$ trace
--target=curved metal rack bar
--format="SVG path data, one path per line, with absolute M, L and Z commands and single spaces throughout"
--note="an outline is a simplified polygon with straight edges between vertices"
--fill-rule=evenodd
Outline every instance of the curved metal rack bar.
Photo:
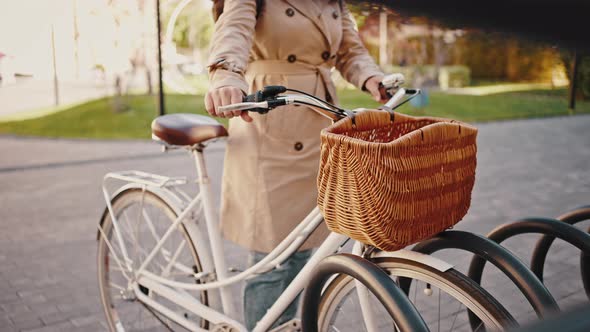
M 543 281 L 544 267 L 547 255 L 550 248 L 556 237 L 551 235 L 543 235 L 536 243 L 531 259 L 531 269 L 541 281 Z M 590 205 L 580 207 L 560 216 L 556 219 L 565 223 L 571 225 L 590 219 Z M 581 253 L 580 262 L 582 278 L 585 291 L 590 300 L 590 256 L 583 253 Z
M 555 300 L 546 288 L 524 263 L 506 249 L 495 242 L 482 236 L 463 231 L 445 231 L 430 239 L 422 242 L 416 245 L 412 250 L 427 254 L 431 254 L 437 251 L 445 249 L 461 249 L 472 253 L 475 255 L 470 267 L 468 276 L 478 283 L 481 283 L 481 276 L 485 262 L 489 261 L 502 271 L 505 275 L 511 279 L 531 304 L 535 311 L 539 317 L 545 317 L 559 309 Z M 470 312 L 469 315 L 472 328 L 476 327 L 480 324 L 480 320 Z M 409 287 L 406 281 L 400 281 L 400 285 L 405 292 Z M 480 262 L 474 270 L 474 261 Z M 479 275 L 471 271 L 477 271 L 477 267 L 480 269 Z
M 308 332 L 318 332 L 318 312 L 322 289 L 331 276 L 335 274 L 346 274 L 363 283 L 377 298 L 392 317 L 400 331 L 428 331 L 427 325 L 411 302 L 401 290 L 386 273 L 373 263 L 358 256 L 347 254 L 337 254 L 325 258 L 315 269 L 308 287 L 304 290 L 302 316 L 302 330 Z

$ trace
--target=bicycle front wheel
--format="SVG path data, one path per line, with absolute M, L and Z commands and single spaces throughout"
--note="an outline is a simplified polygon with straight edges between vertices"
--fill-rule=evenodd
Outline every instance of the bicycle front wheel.
M 133 290 L 133 275 L 177 217 L 176 212 L 163 200 L 151 192 L 138 189 L 128 189 L 116 196 L 111 202 L 117 225 L 131 264 L 132 271 L 128 272 L 122 254 L 122 250 L 116 237 L 111 216 L 106 210 L 101 221 L 103 231 L 112 248 L 109 248 L 103 236 L 99 235 L 98 244 L 97 267 L 100 295 L 110 331 L 185 331 L 185 329 L 137 299 Z M 146 269 L 151 272 L 171 280 L 190 283 L 198 282 L 194 275 L 202 271 L 198 255 L 189 234 L 181 222 L 166 241 Z M 179 306 L 158 296 L 147 288 L 140 285 L 140 292 L 184 317 L 197 322 L 201 327 L 206 327 L 207 321 L 193 317 Z M 188 294 L 200 299 L 201 303 L 207 304 L 207 292 L 195 292 Z
M 402 258 L 385 257 L 372 260 L 406 290 L 409 298 L 423 318 L 431 331 L 471 331 L 467 314 L 468 310 L 473 311 L 483 322 L 475 331 L 501 331 L 516 325 L 514 318 L 486 291 L 466 276 L 453 269 L 443 272 L 418 262 Z M 366 325 L 364 321 L 354 279 L 348 276 L 340 275 L 332 281 L 323 293 L 319 308 L 318 326 L 320 331 L 367 331 Z M 377 326 L 384 331 L 396 331 L 395 325 L 392 319 L 377 301 L 373 295 L 369 295 L 370 310 L 373 321 L 373 326 Z

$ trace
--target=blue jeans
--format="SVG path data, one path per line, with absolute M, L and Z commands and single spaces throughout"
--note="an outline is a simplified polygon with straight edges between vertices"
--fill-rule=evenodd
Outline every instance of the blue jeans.
M 280 268 L 253 277 L 246 280 L 246 284 L 244 292 L 244 316 L 247 329 L 251 331 L 268 310 L 307 262 L 312 253 L 312 250 L 306 250 L 294 254 L 282 264 Z M 273 324 L 273 328 L 294 318 L 296 314 L 298 306 L 298 297 L 289 306 L 276 322 Z M 253 251 L 249 253 L 248 263 L 250 267 L 263 259 L 268 254 L 259 252 Z

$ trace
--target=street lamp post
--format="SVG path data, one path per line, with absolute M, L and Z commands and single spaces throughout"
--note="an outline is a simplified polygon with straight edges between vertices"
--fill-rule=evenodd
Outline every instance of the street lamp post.
M 158 110 L 160 116 L 165 114 L 165 108 L 163 87 L 162 68 L 161 32 L 160 9 L 160 0 L 156 0 L 157 26 L 157 46 L 158 68 Z
M 57 68 L 56 54 L 55 43 L 55 39 L 54 26 L 52 23 L 50 32 L 51 40 L 52 59 L 53 75 L 54 99 L 54 102 L 55 106 L 59 106 L 60 101 L 59 100 L 59 86 Z
M 571 67 L 570 85 L 569 98 L 569 108 L 572 112 L 575 108 L 575 104 L 577 84 L 577 75 L 580 55 L 578 51 L 574 51 L 573 63 Z

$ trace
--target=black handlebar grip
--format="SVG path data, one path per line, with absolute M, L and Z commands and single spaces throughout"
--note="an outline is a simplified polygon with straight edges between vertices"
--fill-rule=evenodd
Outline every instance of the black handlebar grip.
M 283 86 L 267 86 L 262 89 L 252 94 L 248 95 L 243 98 L 243 102 L 260 102 L 276 96 L 279 94 L 287 91 L 287 88 Z
M 262 91 L 262 96 L 263 98 L 274 97 L 281 93 L 283 93 L 287 91 L 287 88 L 283 86 L 277 86 L 266 86 Z
M 256 98 L 256 94 L 258 93 L 255 93 L 251 94 L 244 96 L 242 100 L 244 101 L 242 102 L 255 102 Z

